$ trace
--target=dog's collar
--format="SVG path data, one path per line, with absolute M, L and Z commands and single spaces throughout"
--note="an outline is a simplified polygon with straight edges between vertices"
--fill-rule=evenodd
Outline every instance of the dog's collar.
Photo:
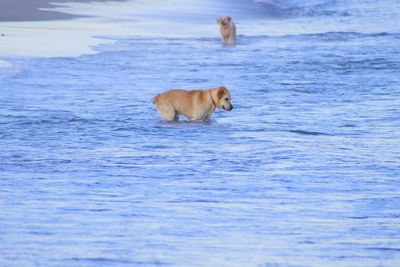
M 213 104 L 216 108 L 217 106 L 213 98 L 212 94 L 212 90 L 208 91 L 210 92 L 210 96 Z

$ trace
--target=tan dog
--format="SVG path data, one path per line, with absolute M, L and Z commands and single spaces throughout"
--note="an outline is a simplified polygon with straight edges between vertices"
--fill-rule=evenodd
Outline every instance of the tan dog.
M 227 88 L 221 86 L 216 88 L 205 90 L 194 90 L 190 91 L 177 89 L 168 91 L 161 94 L 159 94 L 152 98 L 152 102 L 156 107 L 162 119 L 169 121 L 178 121 L 179 115 L 183 115 L 190 121 L 195 121 L 208 120 L 216 108 L 221 108 L 228 111 L 232 110 L 233 107 L 230 101 L 231 99 L 230 93 Z
M 218 19 L 217 20 L 217 24 L 218 24 L 220 28 L 220 32 L 222 37 L 222 43 L 226 45 L 233 44 L 236 42 L 236 26 L 233 22 L 230 16 L 222 16 Z

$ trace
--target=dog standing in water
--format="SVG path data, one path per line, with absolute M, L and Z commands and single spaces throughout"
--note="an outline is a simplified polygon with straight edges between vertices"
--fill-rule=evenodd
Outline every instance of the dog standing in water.
M 190 121 L 200 121 L 209 120 L 216 107 L 222 109 L 229 111 L 233 109 L 233 105 L 231 103 L 231 96 L 229 90 L 223 86 L 218 87 L 205 90 L 190 90 L 192 91 L 176 89 L 168 91 L 154 96 L 151 101 L 156 107 L 159 114 L 164 121 L 178 121 L 179 115 L 183 115 Z
M 236 40 L 236 26 L 232 20 L 233 19 L 229 16 L 223 16 L 218 19 L 217 20 L 217 24 L 218 24 L 220 28 L 220 32 L 222 37 L 222 41 L 223 45 L 231 45 L 235 44 Z

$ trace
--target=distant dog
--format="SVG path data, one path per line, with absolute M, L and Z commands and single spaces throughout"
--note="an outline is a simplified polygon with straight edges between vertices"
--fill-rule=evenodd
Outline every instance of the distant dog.
M 152 102 L 156 107 L 161 118 L 166 121 L 178 121 L 179 115 L 183 115 L 190 121 L 200 121 L 209 119 L 216 108 L 223 109 L 229 111 L 233 109 L 233 105 L 231 103 L 231 95 L 227 88 L 220 86 L 220 87 L 204 90 L 194 90 L 190 91 L 177 89 L 168 91 L 161 94 L 159 94 L 152 98 Z
M 235 43 L 236 41 L 236 26 L 233 22 L 231 17 L 229 16 L 223 16 L 218 19 L 217 20 L 217 24 L 219 25 L 222 38 L 222 43 L 225 45 L 230 45 Z

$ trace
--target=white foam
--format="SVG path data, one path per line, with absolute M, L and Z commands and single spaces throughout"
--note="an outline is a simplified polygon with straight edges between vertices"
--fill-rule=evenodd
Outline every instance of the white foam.
M 2 60 L 0 60 L 0 68 L 7 68 L 12 67 L 12 64 L 6 61 Z

